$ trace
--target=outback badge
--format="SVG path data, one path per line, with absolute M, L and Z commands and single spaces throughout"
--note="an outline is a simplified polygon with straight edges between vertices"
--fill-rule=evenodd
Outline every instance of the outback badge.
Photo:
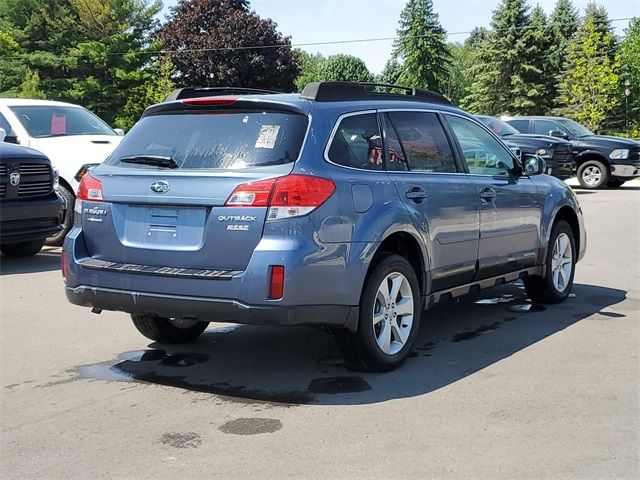
M 156 193 L 165 193 L 169 191 L 169 186 L 168 182 L 164 181 L 154 181 L 150 186 L 150 190 Z

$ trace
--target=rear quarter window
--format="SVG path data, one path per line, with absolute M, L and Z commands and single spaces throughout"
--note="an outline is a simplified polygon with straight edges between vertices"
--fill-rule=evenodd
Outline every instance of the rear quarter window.
M 123 140 L 106 163 L 131 168 L 145 168 L 144 165 L 120 162 L 120 158 L 152 155 L 172 158 L 182 169 L 239 169 L 292 163 L 298 159 L 308 125 L 308 118 L 300 114 L 276 111 L 256 111 L 216 110 L 190 113 L 163 113 L 142 118 Z
M 528 133 L 529 125 L 529 120 L 508 120 L 507 123 L 508 123 L 522 133 Z
M 376 115 L 372 114 L 359 114 L 346 117 L 341 120 L 332 138 L 328 153 L 329 160 L 333 163 L 347 167 L 368 170 L 384 170 L 382 155 L 382 141 Z

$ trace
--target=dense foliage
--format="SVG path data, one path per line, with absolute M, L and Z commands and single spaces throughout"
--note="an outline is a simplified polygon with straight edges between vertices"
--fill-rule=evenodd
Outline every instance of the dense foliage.
M 249 0 L 179 0 L 163 23 L 158 19 L 162 0 L 0 0 L 0 95 L 64 100 L 85 105 L 113 125 L 129 129 L 148 105 L 163 100 L 174 87 L 182 85 L 237 85 L 299 92 L 309 82 L 327 80 L 373 81 L 429 88 L 441 92 L 471 112 L 489 114 L 558 114 L 572 117 L 595 129 L 625 131 L 627 118 L 631 135 L 640 135 L 640 19 L 633 18 L 621 39 L 616 36 L 604 8 L 590 3 L 582 17 L 569 0 L 558 0 L 549 16 L 538 6 L 531 8 L 528 0 L 503 0 L 493 13 L 490 28 L 475 28 L 463 43 L 446 43 L 446 35 L 431 0 L 408 0 L 400 18 L 393 52 L 380 75 L 374 76 L 360 58 L 344 54 L 325 56 L 292 49 L 290 39 L 278 32 L 275 22 L 260 17 L 251 9 Z M 624 96 L 627 81 L 630 96 Z

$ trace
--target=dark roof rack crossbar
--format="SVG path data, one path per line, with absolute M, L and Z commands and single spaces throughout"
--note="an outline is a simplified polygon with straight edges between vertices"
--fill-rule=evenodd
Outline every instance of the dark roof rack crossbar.
M 378 100 L 383 99 L 396 100 L 419 101 L 449 105 L 453 105 L 447 98 L 438 93 L 426 90 L 416 88 L 397 85 L 377 83 L 367 83 L 345 82 L 338 81 L 334 82 L 313 82 L 308 84 L 304 89 L 300 96 L 304 99 L 313 100 L 321 102 L 336 101 L 361 100 Z M 404 92 L 402 93 L 393 93 L 394 90 Z
M 195 98 L 216 96 L 237 95 L 270 94 L 277 94 L 282 92 L 260 89 L 237 87 L 186 87 L 176 89 L 169 95 L 165 101 L 172 101 L 190 98 Z

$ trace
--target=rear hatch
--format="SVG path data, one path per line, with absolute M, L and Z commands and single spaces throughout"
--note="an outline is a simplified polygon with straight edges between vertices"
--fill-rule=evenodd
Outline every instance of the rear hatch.
M 160 112 L 143 117 L 104 164 L 91 171 L 91 176 L 99 181 L 105 203 L 84 201 L 82 207 L 82 223 L 88 252 L 94 259 L 135 265 L 199 269 L 244 270 L 261 238 L 268 207 L 225 206 L 227 201 L 239 186 L 289 174 L 301 150 L 308 126 L 308 117 L 301 113 L 260 107 L 255 104 L 250 108 L 225 106 Z

